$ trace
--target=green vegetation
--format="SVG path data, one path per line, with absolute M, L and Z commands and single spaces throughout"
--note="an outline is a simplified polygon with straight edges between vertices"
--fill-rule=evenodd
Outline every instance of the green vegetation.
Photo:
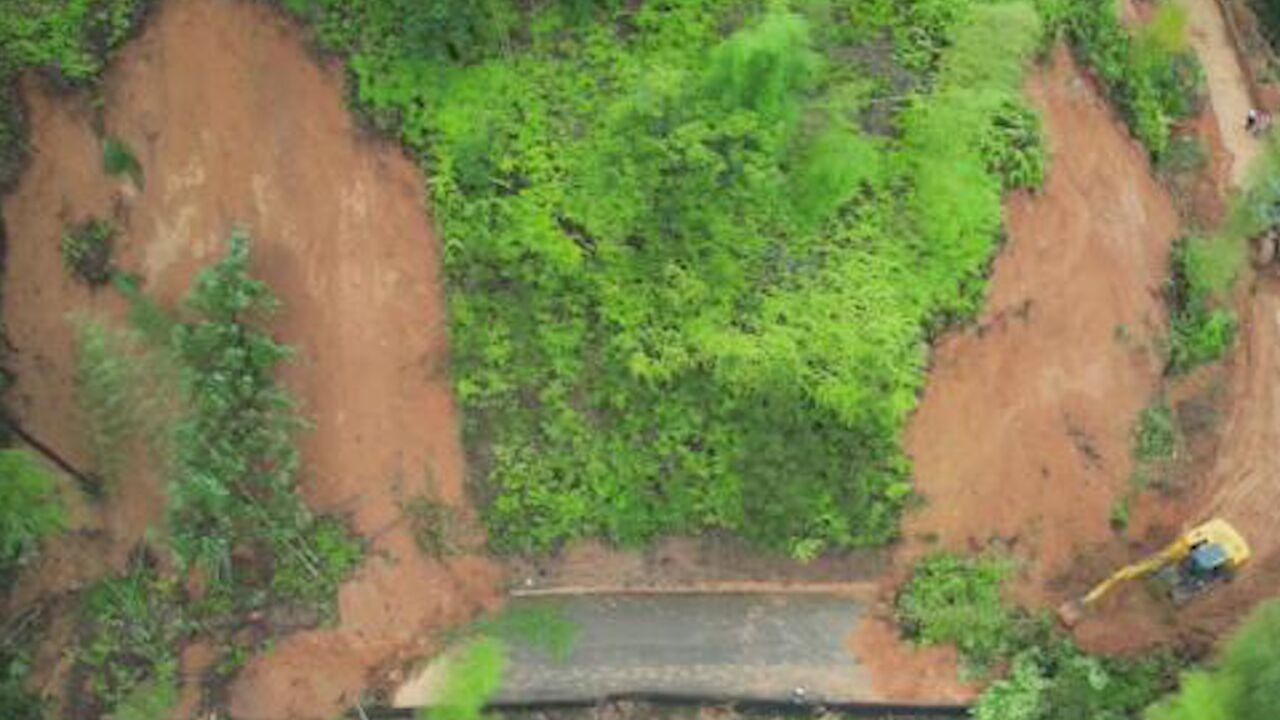
M 109 137 L 104 140 L 103 153 L 103 167 L 105 172 L 114 177 L 128 176 L 134 185 L 140 188 L 144 185 L 144 176 L 142 166 L 132 149 L 120 139 L 113 137 Z
M 1223 295 L 1235 278 L 1224 277 L 1222 272 L 1233 260 L 1226 241 L 1185 238 L 1175 243 L 1171 259 L 1171 276 L 1166 289 L 1166 299 L 1170 309 L 1171 319 L 1169 346 L 1168 371 L 1175 375 L 1187 372 L 1201 365 L 1221 358 L 1233 345 L 1237 332 L 1237 321 L 1233 312 L 1222 307 L 1228 301 Z
M 1134 717 L 1169 689 L 1171 664 L 1163 658 L 1135 661 L 1095 657 L 1083 653 L 1071 641 L 1045 633 L 1036 643 L 1013 656 L 1007 676 L 995 682 L 985 691 L 972 711 L 974 720 L 1127 720 Z
M 85 690 L 106 713 L 120 706 L 137 710 L 165 698 L 165 686 L 172 687 L 178 679 L 178 654 L 182 641 L 193 631 L 193 624 L 185 617 L 181 589 L 175 580 L 161 577 L 149 559 L 139 556 L 128 573 L 121 578 L 104 581 L 91 590 L 84 602 L 85 639 L 75 658 L 87 673 Z
M 911 490 L 899 436 L 921 386 L 926 340 L 941 326 L 973 316 L 982 301 L 987 266 L 1000 239 L 1003 187 L 1036 184 L 1044 171 L 1039 131 L 1019 102 L 1024 64 L 1040 42 L 1038 17 L 1029 2 L 853 0 L 763 4 L 741 0 L 676 3 L 564 2 L 411 3 L 400 0 L 292 0 L 284 4 L 311 22 L 321 43 L 350 58 L 358 105 L 373 124 L 397 133 L 426 166 L 445 239 L 456 388 L 465 410 L 465 435 L 493 546 L 501 551 L 539 551 L 590 534 L 633 545 L 664 533 L 724 528 L 805 559 L 829 549 L 881 544 L 893 538 Z
M 34 456 L 24 450 L 0 450 L 0 579 L 7 581 L 8 576 L 35 551 L 42 539 L 63 528 L 64 510 L 55 490 L 53 477 Z
M 1159 656 L 1137 662 L 1087 656 L 1047 618 L 1035 618 L 1001 600 L 1001 587 L 1014 570 L 1010 560 L 996 556 L 961 557 L 942 553 L 918 562 L 913 576 L 898 598 L 898 620 L 906 636 L 924 644 L 955 644 L 970 669 L 985 672 L 1001 666 L 1005 674 L 989 686 L 972 709 L 972 717 L 983 720 L 1127 720 L 1148 706 L 1170 688 L 1173 668 L 1169 659 Z
M 92 287 L 103 285 L 110 279 L 112 271 L 112 254 L 116 229 L 113 224 L 107 221 L 93 219 L 70 227 L 63 235 L 60 247 L 64 265 L 73 276 Z
M 264 590 L 274 592 L 279 599 L 324 605 L 332 602 L 339 583 L 360 562 L 361 550 L 336 521 L 313 517 L 295 493 L 294 480 L 298 462 L 292 436 L 303 425 L 288 394 L 274 379 L 275 370 L 291 353 L 255 325 L 273 312 L 277 304 L 268 287 L 248 274 L 249 240 L 238 233 L 232 237 L 228 256 L 199 275 L 184 307 L 191 318 L 180 321 L 172 330 L 172 347 L 180 367 L 184 413 L 174 430 L 169 522 L 173 547 L 182 567 L 198 566 L 211 581 L 212 591 L 249 606 L 265 603 Z M 269 589 L 254 581 L 268 576 Z M 252 558 L 248 566 L 232 557 Z
M 1134 435 L 1133 455 L 1138 462 L 1157 462 L 1171 460 L 1176 454 L 1179 442 L 1179 436 L 1173 412 L 1164 400 L 1160 399 L 1142 411 Z
M 969 666 L 982 672 L 988 669 L 1014 652 L 1026 630 L 1024 616 L 1006 607 L 1001 595 L 1002 583 L 1013 574 L 1012 561 L 992 555 L 968 558 L 947 554 L 938 554 L 918 562 L 910 580 L 898 597 L 896 614 L 899 625 L 908 637 L 923 645 L 954 644 Z
M 1171 0 L 1161 0 L 1155 19 L 1133 35 L 1120 21 L 1118 4 L 1113 0 L 1038 0 L 1050 27 L 1065 34 L 1079 55 L 1097 74 L 1134 134 L 1155 158 L 1160 159 L 1170 149 L 1172 125 L 1193 115 L 1203 101 L 1205 86 L 1203 70 L 1193 51 L 1187 47 L 1187 11 Z
M 492 637 L 482 636 L 471 640 L 448 656 L 446 677 L 436 705 L 418 712 L 420 720 L 477 720 L 482 717 L 484 707 L 500 687 L 506 663 L 506 646 L 502 641 Z
M 113 330 L 94 320 L 82 319 L 77 322 L 75 389 L 83 430 L 93 469 L 97 476 L 108 482 L 118 481 L 128 456 L 128 451 L 143 425 L 142 390 L 148 381 L 140 370 L 138 342 L 130 334 Z
M 1273 601 L 1260 607 L 1246 624 L 1236 632 L 1216 666 L 1206 670 L 1198 670 L 1184 675 L 1179 692 L 1148 712 L 1145 717 L 1149 720 L 1262 720 L 1280 716 L 1280 602 Z
M 150 0 L 0 0 L 0 189 L 12 187 L 26 158 L 25 125 L 13 81 L 22 70 L 37 68 L 72 86 L 89 86 L 96 82 L 109 57 L 131 34 L 149 5 Z

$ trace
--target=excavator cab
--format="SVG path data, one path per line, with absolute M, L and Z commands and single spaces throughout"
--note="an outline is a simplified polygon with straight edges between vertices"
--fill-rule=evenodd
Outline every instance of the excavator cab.
M 1251 552 L 1246 541 L 1229 523 L 1220 519 L 1213 519 L 1185 533 L 1156 554 L 1122 568 L 1097 585 L 1082 598 L 1068 602 L 1059 608 L 1058 614 L 1063 623 L 1069 627 L 1077 623 L 1088 609 L 1124 582 L 1154 575 L 1165 584 L 1175 605 L 1181 606 L 1195 597 L 1233 578 L 1237 570 L 1251 559 Z

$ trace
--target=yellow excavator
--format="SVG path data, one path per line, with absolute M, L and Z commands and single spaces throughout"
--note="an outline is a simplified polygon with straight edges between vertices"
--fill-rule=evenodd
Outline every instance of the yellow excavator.
M 1185 533 L 1160 551 L 1140 561 L 1123 567 L 1097 585 L 1084 596 L 1058 607 L 1058 616 L 1067 627 L 1071 627 L 1081 620 L 1089 609 L 1122 583 L 1156 574 L 1167 583 L 1171 598 L 1176 605 L 1181 605 L 1196 596 L 1232 579 L 1238 569 L 1247 563 L 1251 555 L 1248 544 L 1236 529 L 1223 519 L 1213 519 Z

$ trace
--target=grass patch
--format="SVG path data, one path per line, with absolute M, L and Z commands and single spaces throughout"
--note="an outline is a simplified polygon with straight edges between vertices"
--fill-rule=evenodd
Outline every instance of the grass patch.
M 968 558 L 949 554 L 936 554 L 916 564 L 912 578 L 898 596 L 896 606 L 897 621 L 908 638 L 922 645 L 952 644 L 956 646 L 971 669 L 984 672 L 1011 654 L 1021 642 L 1025 617 L 1006 608 L 1001 593 L 1003 584 L 1014 572 L 1012 561 L 992 555 Z
M 447 662 L 446 677 L 435 707 L 421 709 L 418 714 L 419 720 L 479 720 L 488 701 L 499 691 L 507 659 L 506 645 L 497 638 L 482 636 L 471 640 L 451 654 Z
M 1179 433 L 1173 412 L 1165 400 L 1161 399 L 1141 411 L 1135 431 L 1133 452 L 1135 460 L 1141 463 L 1164 462 L 1174 459 L 1179 446 Z
M 69 274 L 93 288 L 104 284 L 110 279 L 112 271 L 112 254 L 117 230 L 111 222 L 97 219 L 93 219 L 70 227 L 63 234 L 60 247 L 63 262 Z

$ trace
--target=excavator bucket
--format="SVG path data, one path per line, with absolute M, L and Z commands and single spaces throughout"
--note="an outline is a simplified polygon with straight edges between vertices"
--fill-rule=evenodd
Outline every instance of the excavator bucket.
M 1063 603 L 1057 609 L 1057 615 L 1061 623 L 1067 628 L 1072 628 L 1082 620 L 1085 614 L 1085 606 L 1083 602 L 1077 599 Z

